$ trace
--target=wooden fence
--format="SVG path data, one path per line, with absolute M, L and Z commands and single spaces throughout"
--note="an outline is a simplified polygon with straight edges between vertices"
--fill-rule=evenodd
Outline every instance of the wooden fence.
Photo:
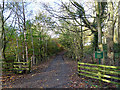
M 111 83 L 115 84 L 120 85 L 120 76 L 119 78 L 120 74 L 120 67 L 115 66 L 111 66 L 96 64 L 92 64 L 86 63 L 78 62 L 78 74 L 81 75 L 92 78 L 97 79 L 101 81 L 108 82 L 106 83 Z
M 4 74 L 8 75 L 13 73 L 13 63 L 11 63 L 1 62 L 2 68 L 2 73 L 6 73 Z
M 2 69 L 3 73 L 7 74 L 5 75 L 16 73 L 22 73 L 24 70 L 26 73 L 30 72 L 31 68 L 31 62 L 15 62 L 11 63 L 1 62 L 0 63 L 2 63 L 1 66 L 2 64 Z
M 14 62 L 14 63 L 13 67 L 14 66 L 13 70 L 18 73 L 22 73 L 24 71 L 27 73 L 29 73 L 31 69 L 31 65 L 30 62 Z

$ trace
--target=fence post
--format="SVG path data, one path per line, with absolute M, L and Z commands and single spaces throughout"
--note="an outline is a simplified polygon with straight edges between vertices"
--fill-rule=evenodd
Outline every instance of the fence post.
M 80 70 L 81 70 L 79 66 L 81 65 L 79 61 L 78 62 L 78 76 L 80 76 Z
M 98 75 L 100 86 L 102 86 L 101 81 L 101 74 L 100 69 L 101 69 L 98 65 Z
M 79 69 L 80 71 L 79 64 L 79 60 L 78 63 L 78 77 L 80 72 Z
M 117 85 L 117 88 L 120 89 L 120 85 Z M 120 77 L 120 74 L 118 74 L 118 77 Z M 118 84 L 120 81 L 118 80 Z M 118 71 L 119 73 L 120 71 Z M 118 69 L 119 70 L 119 69 Z
M 29 73 L 31 70 L 31 60 L 30 59 L 28 64 L 29 66 Z

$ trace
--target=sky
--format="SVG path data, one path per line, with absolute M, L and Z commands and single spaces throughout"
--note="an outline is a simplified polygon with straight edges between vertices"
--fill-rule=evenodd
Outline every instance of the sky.
M 27 12 L 26 17 L 26 21 L 28 19 L 34 19 L 35 16 L 39 14 L 37 13 L 44 11 L 41 5 L 41 3 L 46 3 L 50 5 L 55 8 L 58 8 L 55 6 L 57 5 L 55 4 L 60 2 L 60 0 L 23 0 L 24 1 L 29 3 L 26 8 Z M 50 31 L 47 33 L 53 37 L 57 37 L 59 36 L 54 34 L 56 33 Z M 22 2 L 22 0 L 10 0 L 5 0 L 5 2 Z M 10 11 L 7 11 L 5 14 L 6 17 L 9 15 Z M 61 0 L 64 2 L 68 2 L 70 0 Z M 8 22 L 9 23 L 13 20 L 11 19 L 9 19 Z M 2 3 L 2 0 L 0 0 L 0 3 Z M 30 16 L 28 15 L 27 14 L 32 14 Z M 31 11 L 33 12 L 30 12 Z
M 69 0 L 23 0 L 24 1 L 30 3 L 26 8 L 27 12 L 26 19 L 34 19 L 35 16 L 39 14 L 39 12 L 45 11 L 44 10 L 41 4 L 42 3 L 46 3 L 53 7 L 54 7 L 54 10 L 56 8 L 57 10 L 58 6 L 56 3 L 59 3 L 61 1 L 65 2 L 69 2 Z M 22 2 L 22 0 L 10 0 L 6 0 L 4 1 L 15 2 Z M 49 32 L 49 33 L 52 37 L 56 37 L 54 33 L 55 32 Z M 75 1 L 81 2 L 85 2 L 86 0 L 77 0 Z M 10 14 L 6 14 L 6 16 L 8 15 Z M 11 12 L 6 12 L 9 13 Z M 90 1 L 88 0 L 86 1 Z M 0 0 L 1 1 L 3 0 Z M 30 12 L 31 11 L 33 12 Z M 30 15 L 29 16 L 29 14 L 30 14 Z
M 41 3 L 46 3 L 57 9 L 56 3 L 59 3 L 61 1 L 59 0 L 40 0 L 38 1 L 34 2 L 36 1 L 31 2 L 30 6 L 29 4 L 27 8 L 30 12 L 32 10 L 33 11 L 30 17 L 29 18 L 31 19 L 35 17 L 37 15 L 39 14 L 37 13 L 44 11 L 44 10 L 41 5 Z M 57 36 L 54 32 L 50 31 L 47 33 L 53 38 L 55 38 L 56 36 L 56 38 L 60 36 L 58 34 Z M 64 2 L 68 2 L 70 0 L 61 0 Z
M 27 9 L 32 10 L 33 10 L 33 16 L 37 15 L 39 12 L 40 11 L 44 10 L 43 9 L 41 5 L 41 3 L 46 3 L 50 5 L 55 8 L 57 8 L 56 3 L 59 3 L 61 1 L 59 0 L 35 0 L 32 2 L 31 3 L 27 8 Z M 68 2 L 70 0 L 61 0 L 64 2 Z M 33 0 L 31 0 L 31 1 L 32 1 Z
M 28 14 L 31 14 L 30 16 L 26 16 L 27 19 L 34 19 L 35 16 L 38 15 L 39 12 L 45 11 L 43 10 L 41 3 L 46 3 L 49 4 L 51 6 L 54 7 L 54 10 L 56 8 L 57 9 L 58 6 L 57 5 L 56 3 L 59 3 L 60 1 L 63 1 L 63 2 L 69 2 L 69 0 L 23 0 L 24 1 L 28 2 L 28 3 L 31 3 L 27 6 L 27 8 L 26 8 L 29 13 Z M 22 0 L 5 0 L 5 1 L 9 1 L 10 2 L 11 1 L 11 2 L 15 2 L 16 1 L 16 2 L 21 2 Z M 55 36 L 54 32 L 49 32 L 51 34 L 52 37 L 57 37 Z M 81 0 L 81 1 L 80 0 L 76 0 L 76 1 L 81 2 L 82 1 L 82 2 L 85 2 L 86 0 Z M 91 0 L 87 0 L 87 1 L 91 1 Z M 2 0 L 0 0 L 1 2 Z M 31 10 L 32 12 L 30 12 Z M 9 12 L 8 12 L 9 13 Z M 9 14 L 8 14 L 9 15 Z

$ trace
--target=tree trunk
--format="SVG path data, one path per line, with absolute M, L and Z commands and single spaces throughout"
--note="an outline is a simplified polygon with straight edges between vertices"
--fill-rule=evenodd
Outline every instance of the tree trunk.
M 97 12 L 96 15 L 97 19 L 97 23 L 98 35 L 98 45 L 102 44 L 102 34 L 101 21 L 101 12 L 100 14 L 101 8 L 101 3 L 99 2 L 97 2 L 96 8 Z
M 98 32 L 96 32 L 94 33 L 94 37 L 93 46 L 95 51 L 97 51 L 98 47 Z
M 81 61 L 83 61 L 83 34 L 82 25 L 81 27 L 80 30 L 81 28 L 80 40 L 80 47 L 81 51 L 80 56 Z M 81 18 L 80 20 L 81 24 L 82 24 Z
M 102 38 L 102 34 L 101 21 L 101 2 L 96 2 L 96 13 L 97 21 L 98 35 L 98 47 L 100 51 L 104 51 L 103 50 Z M 104 52 L 103 52 L 103 56 L 102 63 L 99 64 L 104 64 L 105 60 L 104 56 Z
M 16 36 L 17 48 L 16 59 L 19 63 L 20 62 L 19 49 L 19 42 L 17 32 L 16 30 Z
M 34 31 L 31 30 L 31 26 L 30 29 L 31 37 L 32 41 L 31 39 L 32 43 L 33 52 L 32 61 L 30 62 L 35 62 L 35 53 L 34 48 L 33 37 L 33 33 L 32 32 Z
M 21 26 L 20 26 L 20 18 L 18 14 L 18 10 L 20 10 L 18 9 L 18 3 L 16 2 L 16 8 L 17 8 L 16 14 L 17 14 L 18 26 L 20 31 L 20 34 L 22 34 L 21 28 L 20 28 Z M 23 56 L 23 62 L 26 59 L 24 58 L 26 56 L 24 55 L 24 36 L 23 36 L 23 42 L 22 42 L 22 46 L 23 46 L 22 51 L 23 53 L 22 53 L 22 56 Z M 20 60 L 20 56 L 19 53 L 18 54 L 19 56 L 18 56 Z M 20 41 L 22 41 L 22 39 L 20 38 Z M 19 50 L 19 49 L 18 50 Z M 18 61 L 19 61 L 19 60 Z M 20 61 L 21 61 L 21 60 Z
M 25 13 L 24 9 L 25 11 L 24 6 L 24 2 L 22 2 L 23 10 L 23 27 L 24 31 L 23 29 L 24 33 L 24 39 L 25 45 L 26 57 L 25 61 L 29 62 L 28 61 L 28 49 L 27 44 L 26 31 L 26 24 L 25 26 L 26 22 L 25 17 Z
M 43 60 L 45 60 L 45 46 L 44 41 L 45 43 L 45 37 L 43 35 Z
M 16 36 L 17 48 L 16 58 L 18 62 L 20 62 L 19 49 L 19 42 L 17 32 L 17 28 L 16 30 Z M 18 8 L 17 2 L 16 4 L 16 14 L 17 14 Z M 17 16 L 18 16 L 19 15 L 17 15 Z M 19 22 L 18 21 L 18 23 L 19 23 Z M 19 27 L 20 29 L 20 26 Z
M 47 54 L 47 42 L 48 44 L 47 39 L 46 37 L 46 51 L 45 49 L 46 53 L 46 59 L 48 57 Z
M 119 53 L 120 51 L 120 0 L 118 3 L 118 45 Z M 119 60 L 117 61 L 118 67 L 120 64 L 120 53 L 119 54 Z
M 113 34 L 113 26 L 114 28 L 113 23 L 113 12 L 114 14 L 113 9 L 113 3 L 112 2 L 108 2 L 108 9 L 109 17 L 107 29 L 108 30 L 107 39 L 107 52 L 108 50 L 107 54 L 109 55 L 107 55 L 110 60 L 110 65 L 114 65 L 114 59 L 113 61 L 114 57 L 114 50 L 113 46 L 114 48 Z
M 5 42 L 6 42 L 5 34 L 4 21 L 4 14 L 3 16 L 4 12 L 4 0 L 3 0 L 2 13 L 2 19 L 1 17 L 2 21 L 2 59 L 5 60 L 5 50 L 6 46 Z
M 42 52 L 41 47 L 42 49 L 41 40 L 42 42 L 41 37 L 41 32 L 39 28 L 38 27 L 39 31 L 39 58 L 42 62 L 42 59 L 41 50 Z
M 1 17 L 0 18 L 0 60 L 2 60 L 2 24 Z M 1 12 L 0 11 L 0 16 L 1 16 Z
M 0 18 L 0 76 L 1 78 L 2 76 L 2 17 L 1 17 Z M 2 78 L 0 80 L 0 89 L 2 89 L 2 81 L 1 83 L 2 79 Z M 1 14 L 1 9 L 0 11 L 0 17 L 1 15 L 2 13 Z

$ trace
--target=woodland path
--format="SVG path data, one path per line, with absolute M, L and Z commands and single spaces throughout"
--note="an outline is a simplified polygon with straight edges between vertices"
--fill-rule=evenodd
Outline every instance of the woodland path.
M 101 88 L 108 86 L 114 88 L 112 87 L 116 87 L 115 86 L 108 83 L 104 83 L 102 82 L 103 85 L 101 87 L 98 80 L 93 79 L 82 76 L 78 76 L 77 71 L 77 62 L 76 62 L 72 60 L 70 60 L 65 57 L 64 56 L 64 52 L 62 53 L 61 53 L 55 56 L 50 60 L 46 63 L 38 65 L 39 66 L 30 73 L 29 74 L 17 75 L 18 78 L 13 77 L 13 76 L 11 77 L 13 81 L 10 81 L 5 84 L 4 88 L 99 88 L 103 87 Z M 63 56 L 64 58 L 63 60 Z M 42 67 L 44 68 L 41 68 Z
M 60 54 L 56 56 L 53 61 L 49 64 L 48 68 L 44 69 L 42 72 L 35 74 L 34 74 L 31 76 L 26 78 L 20 79 L 14 82 L 15 84 L 12 85 L 13 88 L 63 88 L 71 86 L 69 84 L 69 80 L 70 82 L 69 78 L 72 73 L 69 67 L 65 62 L 63 59 L 63 54 Z

